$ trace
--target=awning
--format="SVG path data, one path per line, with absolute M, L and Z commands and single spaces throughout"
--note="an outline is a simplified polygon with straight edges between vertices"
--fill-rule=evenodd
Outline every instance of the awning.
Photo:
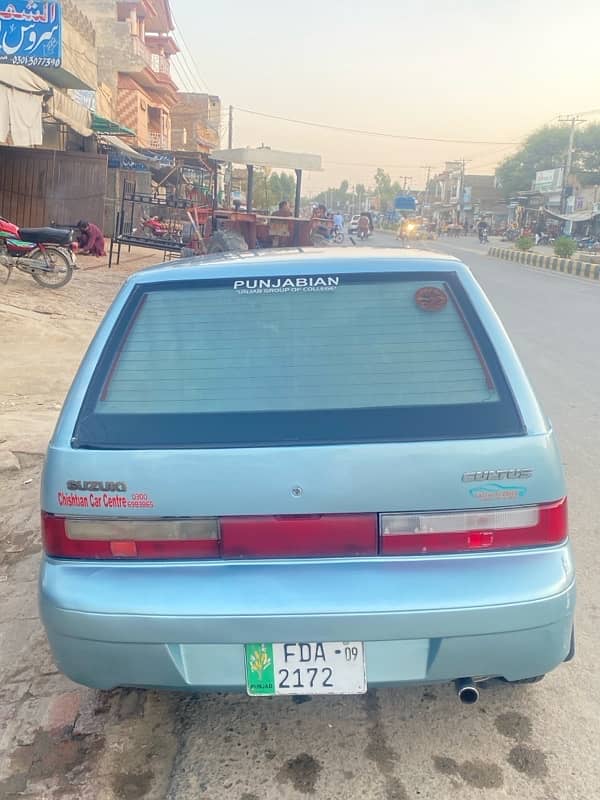
M 94 132 L 104 134 L 108 134 L 132 136 L 136 135 L 134 131 L 113 121 L 112 121 L 93 112 L 92 115 L 92 124 L 91 126 Z
M 558 219 L 567 222 L 577 223 L 578 222 L 586 222 L 600 215 L 600 212 L 585 211 L 566 214 L 562 214 L 552 211 L 547 208 L 543 208 L 544 212 L 549 216 L 555 219 Z
M 16 146 L 28 146 L 41 145 L 43 136 L 42 121 L 42 110 L 43 96 L 49 92 L 49 87 L 44 81 L 25 68 L 20 66 L 2 64 L 0 68 L 0 142 L 9 142 Z
M 125 153 L 134 159 L 145 162 L 152 161 L 152 159 L 136 150 L 114 135 L 108 134 L 103 134 L 101 137 L 101 141 L 107 145 Z
M 273 167 L 283 169 L 297 169 L 309 171 L 322 171 L 321 159 L 319 155 L 303 153 L 292 153 L 284 151 L 273 150 L 267 147 L 259 148 L 238 148 L 215 151 L 211 154 L 211 158 L 218 161 L 249 165 Z
M 38 94 L 43 95 L 50 91 L 48 84 L 43 80 L 25 67 L 16 65 L 0 64 L 0 84 L 25 92 L 32 94 Z
M 67 95 L 55 89 L 48 105 L 48 110 L 52 117 L 66 124 L 83 137 L 90 137 L 93 133 L 91 126 L 91 113 L 89 109 L 73 100 Z

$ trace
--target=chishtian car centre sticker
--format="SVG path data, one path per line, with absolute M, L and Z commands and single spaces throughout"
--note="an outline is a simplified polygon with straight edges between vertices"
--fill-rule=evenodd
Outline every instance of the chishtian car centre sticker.
M 425 311 L 432 312 L 442 310 L 446 305 L 448 301 L 448 296 L 443 290 L 437 287 L 430 286 L 426 286 L 417 290 L 415 294 L 415 299 L 416 305 Z

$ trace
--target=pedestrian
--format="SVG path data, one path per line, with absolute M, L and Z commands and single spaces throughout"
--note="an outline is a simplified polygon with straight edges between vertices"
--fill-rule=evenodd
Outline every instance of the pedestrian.
M 287 200 L 283 200 L 279 202 L 278 208 L 273 216 L 282 217 L 292 217 L 292 211 Z
M 84 220 L 79 220 L 76 226 L 79 232 L 77 239 L 80 253 L 84 255 L 93 255 L 97 257 L 105 256 L 104 239 L 104 235 L 100 228 L 93 223 L 90 223 Z
M 343 233 L 344 225 L 344 215 L 339 211 L 335 213 L 333 218 L 334 228 Z

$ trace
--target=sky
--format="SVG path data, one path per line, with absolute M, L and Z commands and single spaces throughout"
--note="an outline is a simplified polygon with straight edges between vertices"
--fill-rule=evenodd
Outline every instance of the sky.
M 233 147 L 266 145 L 277 149 L 321 154 L 324 171 L 305 174 L 304 191 L 313 194 L 344 179 L 369 185 L 378 166 L 415 190 L 424 186 L 427 165 L 440 172 L 445 161 L 467 159 L 466 173 L 491 174 L 499 161 L 517 149 L 515 144 L 541 125 L 557 121 L 558 115 L 600 110 L 600 60 L 597 49 L 600 32 L 600 2 L 596 0 L 505 0 L 501 3 L 466 0 L 414 2 L 403 0 L 303 0 L 297 3 L 263 0 L 201 3 L 196 0 L 171 0 L 178 41 L 184 53 L 176 57 L 175 76 L 182 88 L 220 95 L 223 106 L 223 147 L 227 146 L 227 110 L 234 105 Z M 246 113 L 242 109 L 333 126 L 415 137 L 461 140 L 478 144 L 420 141 L 351 134 L 274 120 Z M 600 111 L 587 117 L 600 120 Z

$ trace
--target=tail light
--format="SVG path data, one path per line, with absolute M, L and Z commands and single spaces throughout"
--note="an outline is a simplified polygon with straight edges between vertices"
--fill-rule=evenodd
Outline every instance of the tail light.
M 385 555 L 443 553 L 533 547 L 561 543 L 567 536 L 567 502 L 564 498 L 557 502 L 541 505 L 476 511 L 412 514 L 383 514 L 380 518 L 380 552 Z
M 302 557 L 375 555 L 377 551 L 377 514 L 344 514 L 340 515 L 320 515 L 265 517 L 226 517 L 221 519 L 222 555 L 226 558 L 281 557 Z
M 51 556 L 73 558 L 138 558 L 142 559 L 181 558 L 248 558 L 375 555 L 377 551 L 377 515 L 331 515 L 231 517 L 221 518 L 143 520 L 68 518 L 55 516 L 44 512 L 42 518 L 44 549 Z
M 106 518 L 61 517 L 42 512 L 43 548 L 49 556 L 86 559 L 262 558 L 360 556 L 444 553 L 507 549 L 550 545 L 562 542 L 567 537 L 567 504 L 564 500 L 544 505 L 459 512 L 378 514 L 271 516 L 145 520 Z
M 44 548 L 48 555 L 60 557 L 88 559 L 135 558 L 146 559 L 177 558 L 219 558 L 219 521 L 214 518 L 159 520 L 134 520 L 67 518 L 55 516 L 42 512 L 42 528 Z

